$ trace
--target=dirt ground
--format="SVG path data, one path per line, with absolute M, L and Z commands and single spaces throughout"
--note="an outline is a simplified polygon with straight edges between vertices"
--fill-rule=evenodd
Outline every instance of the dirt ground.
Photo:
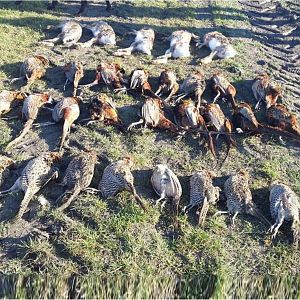
M 236 136 L 237 147 L 232 149 L 222 167 L 192 136 L 179 138 L 169 133 L 146 129 L 123 133 L 113 127 L 94 124 L 87 127 L 79 121 L 88 118 L 88 105 L 91 99 L 101 91 L 112 95 L 122 119 L 126 125 L 138 120 L 138 111 L 143 97 L 130 94 L 116 94 L 102 85 L 83 90 L 83 102 L 80 106 L 81 114 L 70 134 L 69 144 L 59 165 L 60 175 L 57 181 L 50 182 L 33 200 L 22 221 L 11 225 L 10 220 L 15 214 L 22 197 L 21 193 L 1 198 L 0 207 L 0 279 L 0 297 L 70 297 L 74 298 L 93 297 L 181 297 L 185 298 L 200 297 L 299 297 L 299 251 L 290 246 L 290 225 L 284 226 L 273 244 L 266 233 L 267 228 L 250 216 L 238 216 L 236 227 L 231 228 L 228 217 L 210 218 L 219 209 L 226 209 L 224 194 L 218 204 L 209 211 L 207 223 L 203 229 L 197 228 L 195 210 L 188 215 L 179 214 L 180 229 L 173 228 L 168 205 L 163 211 L 153 206 L 156 196 L 150 184 L 151 171 L 157 163 L 166 163 L 177 174 L 183 187 L 183 194 L 180 204 L 180 209 L 189 202 L 189 177 L 201 168 L 212 169 L 218 174 L 214 183 L 222 188 L 227 176 L 243 168 L 251 173 L 250 183 L 254 201 L 270 221 L 268 186 L 272 180 L 281 179 L 300 194 L 300 180 L 299 147 L 287 139 L 283 146 L 277 136 Z M 95 46 L 85 49 L 68 49 L 62 46 L 50 48 L 38 43 L 45 38 L 54 37 L 56 33 L 46 29 L 47 25 L 57 24 L 60 20 L 72 18 L 80 6 L 78 2 L 60 3 L 56 11 L 48 12 L 42 2 L 25 2 L 19 10 L 10 2 L 0 2 L 0 39 L 4 40 L 0 47 L 0 89 L 20 89 L 22 84 L 9 85 L 6 80 L 17 76 L 21 61 L 32 54 L 45 54 L 51 62 L 45 77 L 34 84 L 31 90 L 37 92 L 49 91 L 55 100 L 72 94 L 71 86 L 63 92 L 64 76 L 61 67 L 67 62 L 80 59 L 86 73 L 80 84 L 90 83 L 94 78 L 94 70 L 101 60 L 120 63 L 127 75 L 138 66 L 150 72 L 150 81 L 155 91 L 161 70 L 166 67 L 176 72 L 180 83 L 191 72 L 203 70 L 207 81 L 216 70 L 221 70 L 237 89 L 237 100 L 255 104 L 251 88 L 252 80 L 259 71 L 267 71 L 282 88 L 282 102 L 299 117 L 300 73 L 300 4 L 295 1 L 227 1 L 223 0 L 191 1 L 139 1 L 118 1 L 112 12 L 106 12 L 104 2 L 91 2 L 85 13 L 75 19 L 84 24 L 104 19 L 113 27 L 118 37 L 116 47 Z M 65 213 L 54 212 L 55 200 L 64 190 L 59 183 L 71 158 L 85 148 L 96 149 L 105 159 L 98 161 L 91 186 L 96 188 L 106 164 L 128 153 L 135 159 L 134 179 L 138 192 L 149 206 L 149 212 L 144 214 L 125 191 L 114 199 L 104 200 L 97 196 L 83 193 Z M 200 66 L 200 59 L 208 53 L 207 49 L 198 50 L 193 43 L 191 58 L 169 61 L 166 66 L 153 64 L 151 58 L 137 53 L 127 58 L 116 58 L 111 55 L 116 48 L 128 46 L 133 38 L 125 34 L 133 29 L 137 30 L 148 25 L 156 31 L 156 38 L 152 55 L 156 57 L 163 54 L 169 44 L 163 38 L 178 29 L 185 29 L 202 37 L 207 32 L 218 30 L 230 38 L 238 53 L 234 59 L 224 61 L 216 60 L 208 66 Z M 55 150 L 61 133 L 61 124 L 33 129 L 22 142 L 9 153 L 4 152 L 5 145 L 23 128 L 21 120 L 0 120 L 0 149 L 2 154 L 11 157 L 16 163 L 1 185 L 1 190 L 8 188 L 14 183 L 29 160 L 43 152 Z M 41 108 L 37 122 L 51 121 L 51 112 Z M 224 156 L 227 148 L 221 137 L 217 143 L 219 162 Z M 220 105 L 228 117 L 232 115 L 229 105 L 220 100 Z M 203 98 L 210 102 L 214 96 L 208 85 Z M 84 29 L 81 42 L 91 38 L 91 33 Z M 37 200 L 43 196 L 49 204 L 42 208 Z M 263 109 L 257 113 L 258 120 L 265 122 Z M 7 115 L 16 116 L 21 111 L 18 107 Z M 109 278 L 105 281 L 92 281 L 96 278 Z M 34 292 L 25 286 L 38 286 Z M 103 293 L 99 293 L 99 286 L 103 286 Z M 36 279 L 37 274 L 44 280 Z

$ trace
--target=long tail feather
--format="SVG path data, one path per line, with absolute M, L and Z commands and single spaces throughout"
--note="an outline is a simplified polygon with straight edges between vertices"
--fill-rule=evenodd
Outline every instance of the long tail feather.
M 203 227 L 206 217 L 209 207 L 209 204 L 207 199 L 205 196 L 201 210 L 199 213 L 199 217 L 198 224 L 200 227 Z
M 30 186 L 25 193 L 24 197 L 20 205 L 20 208 L 16 217 L 16 219 L 21 219 L 25 212 L 31 200 L 35 193 L 30 189 Z
M 62 211 L 66 209 L 71 203 L 79 194 L 81 190 L 80 188 L 75 188 L 72 193 L 71 195 L 66 202 L 56 209 L 59 211 Z

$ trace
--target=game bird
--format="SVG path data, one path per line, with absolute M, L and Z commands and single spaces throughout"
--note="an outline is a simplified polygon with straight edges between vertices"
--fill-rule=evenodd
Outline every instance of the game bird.
M 156 63 L 167 63 L 168 59 L 171 58 L 177 59 L 178 58 L 183 58 L 190 57 L 190 43 L 193 37 L 197 42 L 199 39 L 199 37 L 187 31 L 183 30 L 179 30 L 174 32 L 166 39 L 170 40 L 170 45 L 169 49 L 166 50 L 165 54 L 161 56 L 156 58 L 154 61 Z
M 270 224 L 261 212 L 253 201 L 251 191 L 249 185 L 249 181 L 250 177 L 248 172 L 244 170 L 241 170 L 235 174 L 230 176 L 225 182 L 223 191 L 224 191 L 227 201 L 227 211 L 219 211 L 214 215 L 225 214 L 229 214 L 232 216 L 231 219 L 232 224 L 234 227 L 235 219 L 238 214 L 249 214 L 256 217 L 262 222 L 268 225 Z
M 213 104 L 214 103 L 221 97 L 221 98 L 226 100 L 227 99 L 230 97 L 234 99 L 236 94 L 236 90 L 234 86 L 230 83 L 224 75 L 219 72 L 215 72 L 217 73 L 214 73 L 211 79 L 212 84 L 212 88 L 217 94 L 213 100 Z
M 135 35 L 135 39 L 133 43 L 127 48 L 119 49 L 115 52 L 112 54 L 115 56 L 128 56 L 130 55 L 134 52 L 140 52 L 146 54 L 150 56 L 152 51 L 155 37 L 155 34 L 153 29 L 149 28 L 150 29 L 143 29 L 136 31 L 131 32 Z
M 222 33 L 216 31 L 212 32 L 211 32 L 204 35 L 203 43 L 198 43 L 196 47 L 200 48 L 204 46 L 210 48 L 211 52 L 209 55 L 202 59 L 201 58 L 201 63 L 204 64 L 208 64 L 212 62 L 213 58 L 217 56 L 218 58 L 223 59 L 227 59 L 235 57 L 237 53 L 236 51 L 231 44 L 228 38 L 223 35 Z
M 22 103 L 24 99 L 29 95 L 25 93 L 18 91 L 14 91 L 2 90 L 0 93 L 0 117 L 1 117 L 6 114 L 19 103 Z
M 11 188 L 7 190 L 0 192 L 0 196 L 9 194 L 13 192 L 22 191 L 25 193 L 23 200 L 21 202 L 19 210 L 16 216 L 16 220 L 21 219 L 25 212 L 32 198 L 36 194 L 51 180 L 58 177 L 58 172 L 53 166 L 54 162 L 58 161 L 61 157 L 59 153 L 55 152 L 47 152 L 29 161 L 19 177 Z
M 31 128 L 35 119 L 36 119 L 40 108 L 47 103 L 52 103 L 53 101 L 52 97 L 47 93 L 43 93 L 39 94 L 34 94 L 27 96 L 23 102 L 22 113 L 22 118 L 26 121 L 20 134 L 6 146 L 6 151 L 10 149 L 21 141 Z
M 136 201 L 141 207 L 146 212 L 146 207 L 141 198 L 137 193 L 134 184 L 134 178 L 131 171 L 134 165 L 132 158 L 125 156 L 119 160 L 110 164 L 105 168 L 101 179 L 99 183 L 98 189 L 100 190 L 101 194 L 104 198 L 113 197 L 119 192 L 124 190 L 128 191 L 133 194 Z
M 212 179 L 216 177 L 216 175 L 213 171 L 203 170 L 198 172 L 197 172 L 190 177 L 190 201 L 188 205 L 183 208 L 184 213 L 188 213 L 193 207 L 202 208 L 197 211 L 199 215 L 199 226 L 203 226 L 205 221 L 208 210 L 210 205 L 215 205 L 219 199 L 219 195 L 221 190 L 219 187 L 213 185 Z
M 164 69 L 166 70 L 164 70 L 162 71 L 159 78 L 159 87 L 155 94 L 160 97 L 164 94 L 168 94 L 167 98 L 164 99 L 164 100 L 167 104 L 169 100 L 177 93 L 179 89 L 179 85 L 177 82 L 176 74 L 173 71 Z
M 46 69 L 49 65 L 49 59 L 42 55 L 36 55 L 25 59 L 20 68 L 20 77 L 16 78 L 13 78 L 10 83 L 13 83 L 20 80 L 26 80 L 27 83 L 24 89 L 29 89 L 35 80 L 39 79 L 45 76 L 46 72 Z
M 103 21 L 99 21 L 95 22 L 90 25 L 86 25 L 83 27 L 91 31 L 92 31 L 94 37 L 91 39 L 83 43 L 78 43 L 78 46 L 80 46 L 84 48 L 88 48 L 94 45 L 115 45 L 116 43 L 116 36 L 114 31 L 112 27 L 107 23 Z
M 295 192 L 287 185 L 279 182 L 280 181 L 274 181 L 269 188 L 270 193 L 269 197 L 270 205 L 271 216 L 276 222 L 270 227 L 269 231 L 272 235 L 272 239 L 275 239 L 279 229 L 285 221 L 292 221 L 293 242 L 295 246 L 298 246 L 300 235 L 300 221 L 299 217 L 300 211 L 300 206 L 299 199 Z
M 203 72 L 199 71 L 195 73 L 188 76 L 183 82 L 180 86 L 180 90 L 181 94 L 177 97 L 176 101 L 178 102 L 179 101 L 185 97 L 189 97 L 194 96 L 196 100 L 196 107 L 199 108 L 202 103 L 205 103 L 202 98 L 206 85 Z
M 275 105 L 278 99 L 281 95 L 281 90 L 278 85 L 271 81 L 270 76 L 266 73 L 261 73 L 255 78 L 253 83 L 252 86 L 252 90 L 255 98 L 257 102 L 255 106 L 255 110 L 256 110 L 260 109 L 262 103 L 264 103 L 265 104 L 267 109 L 273 105 Z
M 79 196 L 80 192 L 87 189 L 91 183 L 94 174 L 94 170 L 97 159 L 97 155 L 95 151 L 82 151 L 81 153 L 73 157 L 68 166 L 65 173 L 62 183 L 63 186 L 67 187 L 67 189 L 56 201 L 57 203 L 60 199 L 63 204 L 57 208 L 60 212 L 64 210 Z
M 174 173 L 167 165 L 163 164 L 158 164 L 153 170 L 151 178 L 151 182 L 154 190 L 159 197 L 156 201 L 156 206 L 163 200 L 164 200 L 161 207 L 164 207 L 168 199 L 172 199 L 172 210 L 174 215 L 177 216 L 178 214 L 178 208 L 181 196 L 182 196 L 182 188 L 180 182 L 178 178 Z
M 108 63 L 102 62 L 97 66 L 96 73 L 96 77 L 94 81 L 92 83 L 84 85 L 79 85 L 82 87 L 91 87 L 101 83 L 103 83 L 107 86 L 117 91 L 121 90 L 126 89 L 124 86 L 125 81 L 123 77 L 123 75 L 125 72 L 123 68 L 121 68 L 119 64 L 113 63 Z
M 141 108 L 141 111 L 139 115 L 141 117 L 140 120 L 129 125 L 127 129 L 129 131 L 131 130 L 138 125 L 143 125 L 145 129 L 146 127 L 155 128 L 166 130 L 168 130 L 174 133 L 178 133 L 178 128 L 173 122 L 166 118 L 162 109 L 163 107 L 163 103 L 159 98 L 155 98 L 147 97 L 144 102 Z
M 69 62 L 64 66 L 63 70 L 66 77 L 66 80 L 64 86 L 64 90 L 65 90 L 68 83 L 72 83 L 73 85 L 73 96 L 74 98 L 77 94 L 77 90 L 79 83 L 79 82 L 84 75 L 83 67 L 81 63 L 79 62 Z
M 82 32 L 82 27 L 78 22 L 71 20 L 67 20 L 69 21 L 64 21 L 59 24 L 56 26 L 48 26 L 47 29 L 60 29 L 61 33 L 56 37 L 55 38 L 42 41 L 41 43 L 46 45 L 49 46 L 53 46 L 58 44 L 62 44 L 68 47 L 75 45 L 79 40 L 81 38 Z

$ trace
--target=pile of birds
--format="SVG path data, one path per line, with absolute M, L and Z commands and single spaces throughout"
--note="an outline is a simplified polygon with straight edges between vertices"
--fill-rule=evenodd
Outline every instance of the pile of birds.
M 266 133 L 277 134 L 300 143 L 300 127 L 295 115 L 290 112 L 284 104 L 277 103 L 282 91 L 270 78 L 267 73 L 261 73 L 253 80 L 252 91 L 257 102 L 254 110 L 259 110 L 262 105 L 266 105 L 265 123 L 259 123 L 250 104 L 235 101 L 236 89 L 221 72 L 215 72 L 207 83 L 203 70 L 188 75 L 180 85 L 175 73 L 167 69 L 162 70 L 157 91 L 153 90 L 149 82 L 149 73 L 142 69 L 134 69 L 128 77 L 119 64 L 101 61 L 95 72 L 95 79 L 92 83 L 84 85 L 79 84 L 84 75 L 83 65 L 77 61 L 68 62 L 63 68 L 66 78 L 63 90 L 69 83 L 73 85 L 72 97 L 65 97 L 55 102 L 48 93 L 30 93 L 30 87 L 34 81 L 43 77 L 49 65 L 49 59 L 42 55 L 36 55 L 26 59 L 20 67 L 20 76 L 11 81 L 25 80 L 26 84 L 21 91 L 9 91 L 5 90 L 0 93 L 0 117 L 4 115 L 17 105 L 22 102 L 22 116 L 25 122 L 20 134 L 6 146 L 5 152 L 17 146 L 33 126 L 40 108 L 47 104 L 55 103 L 52 109 L 52 122 L 47 122 L 36 126 L 44 126 L 62 122 L 62 135 L 56 152 L 48 152 L 31 160 L 23 170 L 21 175 L 10 189 L 0 192 L 0 196 L 22 190 L 25 194 L 16 217 L 18 219 L 22 218 L 33 196 L 51 180 L 58 177 L 58 169 L 54 166 L 62 157 L 67 138 L 73 124 L 80 115 L 79 104 L 82 100 L 81 94 L 84 89 L 100 84 L 104 84 L 116 93 L 125 92 L 137 93 L 143 97 L 138 121 L 125 126 L 111 97 L 102 92 L 95 98 L 90 100 L 89 107 L 90 117 L 89 122 L 101 122 L 106 125 L 114 125 L 125 133 L 140 125 L 151 128 L 163 129 L 177 135 L 193 134 L 197 136 L 211 152 L 217 158 L 215 143 L 219 136 L 224 136 L 228 148 L 227 155 L 231 146 L 235 146 L 234 134 L 257 134 Z M 128 156 L 110 164 L 105 168 L 97 189 L 90 188 L 95 166 L 98 159 L 97 153 L 91 150 L 86 150 L 73 158 L 67 167 L 62 183 L 66 188 L 66 192 L 56 201 L 61 203 L 57 210 L 65 210 L 82 191 L 87 190 L 98 193 L 104 198 L 113 197 L 120 191 L 128 190 L 143 210 L 147 210 L 147 206 L 135 190 L 132 172 L 134 165 L 133 159 Z M 167 63 L 169 58 L 178 59 L 190 56 L 190 44 L 193 39 L 199 48 L 205 46 L 212 50 L 210 54 L 201 60 L 202 65 L 210 63 L 214 58 L 227 59 L 234 57 L 236 53 L 228 38 L 218 32 L 206 33 L 201 44 L 199 36 L 180 29 L 169 36 L 170 46 L 163 55 L 154 59 L 154 63 L 160 64 Z M 81 48 L 96 45 L 116 45 L 116 34 L 110 25 L 102 21 L 87 25 L 82 25 L 74 21 L 66 21 L 57 26 L 61 31 L 58 37 L 40 42 L 45 45 L 54 46 L 60 43 L 69 47 Z M 300 233 L 300 223 L 299 216 L 300 206 L 297 195 L 285 183 L 273 182 L 270 186 L 270 212 L 276 223 L 269 228 L 274 239 L 283 221 L 292 221 L 294 243 L 298 244 Z M 227 211 L 221 211 L 216 214 L 229 213 L 232 217 L 232 224 L 238 214 L 251 214 L 269 225 L 269 222 L 253 201 L 249 185 L 249 175 L 247 171 L 241 170 L 226 180 L 223 190 L 227 200 Z M 182 209 L 187 213 L 196 206 L 199 217 L 199 225 L 203 226 L 209 207 L 218 201 L 221 189 L 212 183 L 217 174 L 209 170 L 201 170 L 190 177 L 190 203 Z M 162 208 L 168 199 L 172 199 L 172 214 L 176 223 L 182 190 L 179 179 L 167 165 L 159 164 L 153 170 L 151 181 L 154 191 L 160 196 L 155 205 L 162 201 Z M 112 54 L 116 56 L 127 56 L 135 52 L 151 55 L 156 33 L 150 27 L 133 32 L 135 39 L 128 48 L 119 49 Z M 7 176 L 7 170 L 14 163 L 7 156 L 1 157 L 0 182 Z M 220 98 L 232 106 L 232 118 L 227 118 L 217 102 Z M 94 37 L 87 42 L 79 43 L 83 27 L 92 31 Z M 203 99 L 204 90 L 210 87 L 215 94 L 214 99 L 209 103 Z

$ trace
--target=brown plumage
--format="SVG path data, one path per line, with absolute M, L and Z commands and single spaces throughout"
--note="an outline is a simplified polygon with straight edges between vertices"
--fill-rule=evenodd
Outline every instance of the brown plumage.
M 66 77 L 66 81 L 64 85 L 64 90 L 66 89 L 66 85 L 69 83 L 72 83 L 73 85 L 73 97 L 75 97 L 77 93 L 77 90 L 80 79 L 83 78 L 84 74 L 83 67 L 81 63 L 79 62 L 70 62 L 66 64 L 63 69 L 64 72 Z
M 63 125 L 63 130 L 59 148 L 59 151 L 61 151 L 64 145 L 67 135 L 70 131 L 70 129 L 74 121 L 79 117 L 80 111 L 78 103 L 81 99 L 78 97 L 68 97 L 60 100 L 55 106 L 52 113 L 52 117 L 55 122 L 59 122 L 59 121 L 63 120 L 64 124 Z
M 274 84 L 270 79 L 269 75 L 266 73 L 262 73 L 257 76 L 254 80 L 253 84 L 252 85 L 252 90 L 255 98 L 257 102 L 255 108 L 255 109 L 259 109 L 261 106 L 261 102 L 265 103 L 267 109 L 272 106 L 276 104 L 277 100 L 281 95 L 281 91 L 279 87 Z
M 0 92 L 0 117 L 4 115 L 10 111 L 13 107 L 17 105 L 17 103 L 23 103 L 20 101 L 23 101 L 28 95 L 23 92 L 17 91 L 10 91 L 4 90 Z
M 215 103 L 221 95 L 222 98 L 226 98 L 230 97 L 234 98 L 236 94 L 236 90 L 234 86 L 230 83 L 224 75 L 219 72 L 217 72 L 211 77 L 212 87 L 213 89 L 217 94 L 212 102 Z
M 119 192 L 126 190 L 132 193 L 137 203 L 141 206 L 144 211 L 146 211 L 146 208 L 142 200 L 139 195 L 138 195 L 134 186 L 134 179 L 131 171 L 134 165 L 133 160 L 129 157 L 126 156 L 119 160 L 108 165 L 104 170 L 101 180 L 100 180 L 98 188 L 104 198 L 113 197 Z
M 102 93 L 100 93 L 97 98 L 94 98 L 91 103 L 89 107 L 90 115 L 92 120 L 95 121 L 103 122 L 106 125 L 114 125 L 120 128 L 120 129 L 123 128 L 123 124 L 119 117 L 118 112 L 113 102 L 113 99 L 106 94 Z
M 161 100 L 157 98 L 153 98 L 147 97 L 149 98 L 146 98 L 141 108 L 141 119 L 137 122 L 133 123 L 129 125 L 128 130 L 130 130 L 134 127 L 143 123 L 144 127 L 156 128 L 166 130 L 168 130 L 175 133 L 178 133 L 178 129 L 176 125 L 168 119 L 166 118 L 162 109 L 163 108 L 163 104 Z
M 177 82 L 176 74 L 172 71 L 168 70 L 165 70 L 161 72 L 159 79 L 159 87 L 157 91 L 154 93 L 159 96 L 160 96 L 163 94 L 168 94 L 168 96 L 164 101 L 168 102 L 171 98 L 172 96 L 176 94 L 179 89 L 179 85 Z
M 14 161 L 10 158 L 2 155 L 0 155 L 0 186 L 1 186 L 3 182 L 7 177 L 9 173 L 9 168 L 14 165 Z
M 202 95 L 204 92 L 206 85 L 203 72 L 199 71 L 195 73 L 188 76 L 183 82 L 180 86 L 180 91 L 183 93 L 177 98 L 176 102 L 183 98 L 187 96 L 192 96 L 194 95 L 196 100 L 197 106 L 197 108 L 199 108 L 203 101 L 202 100 Z
M 46 45 L 53 46 L 60 43 L 67 46 L 71 46 L 77 43 L 81 37 L 82 33 L 82 28 L 81 26 L 78 22 L 71 20 L 67 21 L 62 21 L 59 25 L 55 26 L 51 26 L 51 25 L 46 28 L 51 29 L 60 29 L 61 33 L 56 37 L 55 38 L 42 41 L 42 43 Z
M 267 119 L 267 122 L 269 125 L 277 127 L 285 131 L 292 133 L 298 140 L 300 137 L 300 126 L 296 115 L 289 112 L 287 108 L 282 104 L 276 104 L 268 108 L 266 115 Z
M 41 107 L 46 103 L 52 103 L 52 99 L 50 95 L 46 93 L 41 93 L 43 94 L 33 94 L 25 98 L 22 109 L 22 118 L 26 121 L 22 130 L 19 136 L 12 141 L 6 146 L 6 150 L 10 149 L 10 148 L 18 143 L 29 131 L 32 126 L 33 123 L 37 117 L 38 112 L 40 107 Z
M 26 88 L 29 88 L 36 79 L 39 79 L 45 76 L 46 70 L 46 69 L 49 65 L 49 61 L 45 56 L 41 55 L 36 55 L 26 59 L 22 64 L 20 68 L 20 77 L 12 79 L 11 82 L 12 83 L 19 80 L 25 80 L 27 81 Z
M 94 170 L 97 159 L 97 155 L 95 151 L 85 151 L 75 156 L 70 162 L 66 170 L 62 183 L 62 185 L 67 187 L 67 191 L 56 200 L 62 199 L 63 204 L 57 209 L 61 211 L 67 208 L 71 203 L 79 194 L 82 190 L 87 189 L 91 182 L 94 174 Z
M 102 82 L 106 85 L 112 88 L 117 90 L 122 89 L 124 89 L 124 83 L 123 74 L 125 73 L 124 69 L 121 68 L 119 64 L 101 62 L 98 66 L 96 70 L 96 76 L 95 80 L 91 83 L 86 85 L 80 85 L 83 87 L 91 87 L 95 85 L 99 84 Z
M 249 185 L 249 180 L 250 178 L 248 172 L 244 170 L 241 170 L 235 174 L 230 176 L 226 181 L 224 185 L 224 191 L 227 201 L 227 211 L 220 211 L 215 214 L 222 214 L 227 213 L 232 216 L 231 222 L 233 226 L 236 216 L 239 214 L 249 214 L 256 217 L 261 221 L 267 224 L 269 224 L 268 220 L 262 214 L 253 201 L 251 191 Z
M 34 195 L 42 188 L 53 178 L 58 176 L 58 172 L 52 167 L 54 162 L 60 159 L 61 156 L 55 152 L 51 152 L 39 156 L 29 161 L 25 168 L 23 170 L 20 177 L 19 177 L 11 188 L 5 191 L 0 192 L 0 195 L 5 195 L 14 192 L 19 191 L 23 191 L 25 194 L 20 206 L 16 219 L 21 219 L 27 208 L 29 203 Z

